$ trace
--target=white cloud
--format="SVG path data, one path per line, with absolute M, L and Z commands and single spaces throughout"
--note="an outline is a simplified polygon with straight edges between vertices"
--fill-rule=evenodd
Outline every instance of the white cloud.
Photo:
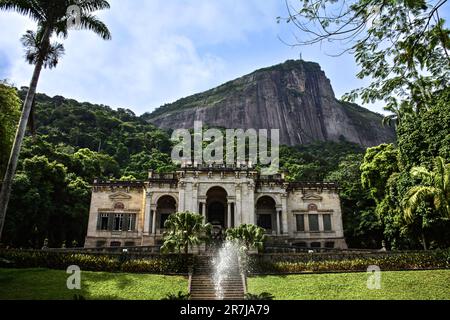
M 233 62 L 225 59 L 219 50 L 211 51 L 209 47 L 229 43 L 246 43 L 250 33 L 265 30 L 274 22 L 276 1 L 253 1 L 230 0 L 215 1 L 205 0 L 189 1 L 185 0 L 157 1 L 111 0 L 111 11 L 98 13 L 110 28 L 113 36 L 113 41 L 104 41 L 88 31 L 72 31 L 64 44 L 67 52 L 56 69 L 43 71 L 38 88 L 39 92 L 44 92 L 50 95 L 62 95 L 85 101 L 107 104 L 113 107 L 130 107 L 138 113 L 148 111 L 165 103 L 207 89 L 228 79 Z M 27 85 L 33 69 L 23 61 L 23 50 L 18 39 L 28 29 L 33 29 L 34 25 L 28 18 L 10 13 L 1 13 L 0 28 L 0 57 L 7 56 L 6 70 L 0 71 L 0 76 L 9 78 L 18 86 Z

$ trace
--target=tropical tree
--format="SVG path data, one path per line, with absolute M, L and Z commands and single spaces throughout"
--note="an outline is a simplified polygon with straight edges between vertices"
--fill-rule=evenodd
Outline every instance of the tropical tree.
M 252 248 L 256 248 L 259 250 L 263 249 L 266 238 L 264 229 L 255 225 L 251 224 L 243 224 L 238 227 L 226 230 L 226 239 L 229 241 L 237 242 L 241 247 L 244 251 L 248 251 Z
M 29 32 L 21 39 L 26 48 L 26 60 L 35 66 L 29 88 L 24 102 L 21 116 L 0 193 L 0 239 L 2 233 L 13 180 L 16 169 L 23 140 L 34 100 L 40 74 L 43 67 L 55 67 L 62 52 L 63 48 L 61 44 L 51 43 L 50 39 L 54 35 L 66 37 L 71 26 L 83 29 L 91 30 L 107 41 L 111 35 L 106 25 L 91 13 L 98 10 L 107 9 L 111 6 L 106 0 L 91 0 L 87 1 L 65 0 L 54 1 L 42 0 L 25 1 L 21 0 L 0 0 L 0 10 L 13 11 L 29 17 L 37 22 L 37 32 Z M 75 15 L 71 8 L 80 9 Z
M 211 231 L 211 224 L 204 224 L 202 216 L 198 214 L 187 211 L 170 215 L 164 225 L 166 230 L 163 235 L 164 243 L 160 250 L 163 252 L 174 252 L 188 254 L 189 248 L 207 241 Z
M 8 156 L 14 139 L 14 130 L 20 115 L 20 99 L 18 96 L 17 90 L 4 81 L 0 81 L 0 177 L 3 177 L 4 171 L 6 168 L 8 160 Z
M 446 164 L 444 159 L 440 157 L 436 157 L 433 170 L 431 171 L 424 167 L 415 167 L 411 169 L 411 173 L 412 177 L 420 179 L 421 183 L 409 189 L 404 198 L 404 216 L 405 220 L 411 223 L 415 220 L 416 216 L 420 209 L 427 211 L 427 209 L 431 209 L 441 217 L 445 219 L 450 219 L 450 164 Z M 422 232 L 422 239 L 425 251 L 427 248 L 424 232 Z
M 379 146 L 367 149 L 367 150 L 360 168 L 361 172 L 361 178 L 362 186 L 370 191 L 370 195 L 378 204 L 385 197 L 386 191 L 386 186 L 387 182 L 393 173 L 398 172 L 398 151 L 393 144 L 383 144 Z

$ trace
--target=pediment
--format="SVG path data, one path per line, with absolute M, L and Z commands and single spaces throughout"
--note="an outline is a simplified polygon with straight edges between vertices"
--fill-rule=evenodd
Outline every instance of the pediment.
M 131 196 L 123 192 L 119 192 L 111 195 L 108 197 L 112 200 L 128 200 L 132 198 Z
M 323 199 L 324 198 L 319 195 L 315 194 L 305 194 L 302 198 L 303 200 L 308 201 L 322 201 Z

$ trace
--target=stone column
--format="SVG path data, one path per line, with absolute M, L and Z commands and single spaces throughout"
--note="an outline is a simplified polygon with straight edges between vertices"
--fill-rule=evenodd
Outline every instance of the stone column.
M 184 182 L 180 182 L 178 186 L 179 188 L 179 200 L 178 211 L 181 212 L 185 211 L 185 191 L 186 185 Z
M 198 199 L 198 186 L 199 186 L 197 182 L 195 182 L 192 186 L 192 204 L 191 208 L 192 212 L 197 212 L 198 208 L 199 210 L 198 204 L 199 206 Z
M 202 200 L 200 203 L 200 208 L 202 209 L 200 209 L 205 222 L 206 222 L 206 205 Z
M 230 202 L 229 201 L 227 208 L 228 208 L 227 215 L 227 222 L 228 228 L 232 228 L 231 221 L 232 223 L 231 219 L 232 221 L 231 216 L 231 207 L 232 203 Z
M 156 235 L 156 218 L 157 214 L 156 210 L 152 210 L 152 234 L 155 235 Z
M 241 225 L 242 223 L 242 206 L 241 193 L 242 189 L 241 184 L 236 184 L 236 197 L 235 216 L 235 227 L 237 227 Z
M 151 217 L 151 196 L 150 192 L 147 192 L 146 195 L 145 203 L 144 218 L 144 235 L 149 235 L 150 231 Z
M 281 231 L 280 218 L 280 213 L 278 210 L 276 213 L 277 232 L 277 235 L 281 235 Z
M 287 198 L 287 194 L 283 194 L 281 198 L 282 202 L 282 229 L 283 235 L 287 235 L 289 234 L 288 225 L 288 217 Z
M 247 185 L 247 191 L 248 197 L 246 200 L 248 203 L 247 210 L 249 211 L 245 213 L 248 215 L 247 218 L 246 223 L 252 224 L 256 224 L 255 203 L 255 183 L 253 182 L 248 182 Z

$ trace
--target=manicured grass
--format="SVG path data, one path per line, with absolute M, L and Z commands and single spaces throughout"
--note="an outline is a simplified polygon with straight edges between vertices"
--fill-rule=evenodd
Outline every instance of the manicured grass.
M 107 300 L 159 300 L 165 297 L 168 293 L 172 293 L 176 294 L 180 291 L 187 293 L 188 282 L 186 278 L 181 276 L 170 276 L 139 274 L 109 273 L 99 272 L 81 272 L 81 290 L 68 290 L 66 284 L 67 279 L 70 275 L 63 271 L 42 269 L 0 269 L 0 300 L 71 300 L 75 294 L 81 295 L 87 299 L 92 300 L 96 299 Z
M 382 272 L 381 277 L 381 290 L 369 290 L 367 286 L 368 274 L 364 273 L 322 274 L 278 276 L 270 276 L 249 278 L 248 282 L 249 292 L 255 294 L 264 292 L 268 292 L 274 295 L 276 300 L 381 300 L 385 299 L 392 300 L 450 300 L 450 270 L 435 270 L 431 271 L 416 271 Z

